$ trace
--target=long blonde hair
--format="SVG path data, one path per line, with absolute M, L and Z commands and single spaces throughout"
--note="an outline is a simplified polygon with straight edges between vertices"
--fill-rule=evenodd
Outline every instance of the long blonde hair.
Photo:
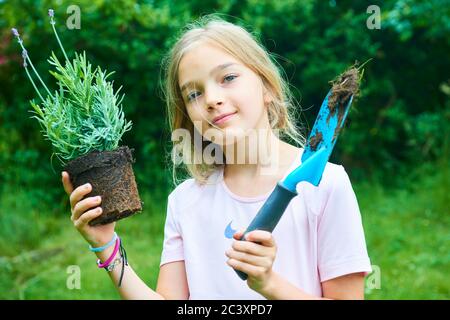
M 187 26 L 169 52 L 163 62 L 164 79 L 162 83 L 166 102 L 170 132 L 179 129 L 186 129 L 194 137 L 194 125 L 188 116 L 179 85 L 178 72 L 180 62 L 184 55 L 195 43 L 206 40 L 216 45 L 242 62 L 255 73 L 260 76 L 265 88 L 270 92 L 272 101 L 268 107 L 269 122 L 272 129 L 278 129 L 281 138 L 288 138 L 301 147 L 305 144 L 305 139 L 300 130 L 294 123 L 295 110 L 298 109 L 287 82 L 282 77 L 278 68 L 272 60 L 270 55 L 263 47 L 254 36 L 243 28 L 220 18 L 215 14 L 203 17 Z M 183 162 L 181 166 L 189 176 L 194 178 L 201 184 L 205 183 L 210 175 L 223 164 L 209 164 L 199 161 L 201 163 Z M 194 147 L 193 138 L 188 141 L 184 139 L 179 142 L 174 142 L 172 153 L 181 154 L 183 159 L 187 156 L 191 159 L 201 157 L 204 149 L 211 142 L 207 141 L 202 142 L 201 151 Z M 176 186 L 180 181 L 177 176 L 178 164 L 172 160 L 172 177 Z M 182 152 L 191 152 L 188 156 Z

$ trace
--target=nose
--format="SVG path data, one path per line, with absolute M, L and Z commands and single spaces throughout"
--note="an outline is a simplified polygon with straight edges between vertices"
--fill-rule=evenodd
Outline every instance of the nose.
M 207 109 L 210 110 L 215 108 L 223 104 L 223 100 L 224 100 L 222 91 L 220 87 L 214 84 L 211 84 L 205 88 L 205 98 Z

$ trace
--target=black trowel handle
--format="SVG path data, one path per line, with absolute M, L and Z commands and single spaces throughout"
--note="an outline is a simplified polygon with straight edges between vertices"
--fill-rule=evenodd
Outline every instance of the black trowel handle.
M 259 211 L 242 236 L 241 240 L 245 240 L 245 235 L 250 232 L 256 230 L 262 230 L 272 232 L 278 223 L 288 205 L 292 198 L 298 194 L 289 190 L 283 187 L 279 182 L 276 187 Z M 247 274 L 241 271 L 235 270 L 239 276 L 243 280 L 247 280 Z

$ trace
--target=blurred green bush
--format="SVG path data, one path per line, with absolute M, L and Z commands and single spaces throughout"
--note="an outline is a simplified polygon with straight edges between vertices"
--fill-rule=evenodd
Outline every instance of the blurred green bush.
M 450 84 L 448 76 L 450 44 L 448 14 L 445 10 L 445 1 L 434 0 L 422 3 L 388 0 L 379 4 L 381 11 L 381 29 L 368 30 L 366 22 L 370 14 L 365 11 L 374 1 L 343 1 L 293 0 L 279 1 L 258 0 L 172 1 L 139 1 L 123 0 L 111 2 L 99 0 L 59 1 L 0 1 L 0 186 L 15 185 L 31 190 L 39 201 L 54 201 L 60 194 L 59 163 L 50 163 L 51 145 L 42 139 L 37 122 L 31 119 L 29 100 L 35 95 L 21 67 L 20 51 L 9 31 L 15 26 L 22 35 L 32 59 L 41 73 L 49 69 L 47 61 L 51 50 L 58 51 L 47 17 L 47 8 L 54 8 L 60 35 L 67 47 L 79 51 L 86 50 L 92 63 L 116 72 L 112 77 L 116 86 L 123 85 L 125 114 L 134 124 L 132 131 L 125 134 L 123 143 L 135 148 L 135 169 L 139 185 L 163 196 L 171 188 L 166 154 L 170 147 L 170 135 L 166 128 L 165 108 L 159 85 L 162 58 L 183 26 L 201 15 L 214 12 L 222 13 L 224 18 L 247 27 L 259 37 L 284 70 L 303 109 L 298 121 L 304 123 L 306 135 L 316 116 L 321 102 L 329 88 L 328 82 L 356 60 L 362 63 L 372 58 L 366 65 L 361 97 L 353 109 L 331 161 L 343 164 L 355 180 L 373 178 L 382 179 L 385 184 L 402 184 L 401 177 L 419 162 L 432 161 L 448 155 L 448 146 L 445 142 L 450 120 L 449 105 Z M 81 28 L 70 30 L 62 23 L 71 16 L 65 10 L 74 3 L 81 9 Z M 45 73 L 44 80 L 51 85 L 51 76 Z M 34 190 L 35 186 L 45 187 L 45 191 Z
M 9 30 L 15 26 L 22 35 L 32 60 L 48 85 L 52 84 L 47 60 L 52 50 L 59 52 L 47 16 L 47 9 L 54 8 L 60 35 L 66 47 L 85 52 L 92 63 L 116 72 L 112 77 L 117 87 L 123 84 L 125 96 L 123 105 L 126 118 L 133 121 L 133 129 L 124 136 L 123 143 L 135 149 L 135 171 L 145 210 L 135 218 L 121 222 L 120 227 L 135 269 L 153 288 L 156 282 L 162 243 L 164 213 L 167 194 L 172 187 L 167 168 L 167 153 L 170 149 L 170 134 L 166 129 L 165 107 L 159 87 L 161 60 L 183 26 L 202 15 L 218 11 L 226 19 L 242 25 L 255 33 L 283 68 L 303 111 L 298 118 L 308 134 L 329 86 L 328 82 L 356 60 L 366 64 L 361 96 L 352 109 L 331 161 L 344 164 L 351 177 L 361 208 L 369 253 L 373 263 L 382 269 L 382 289 L 366 291 L 368 298 L 411 299 L 446 299 L 449 291 L 446 273 L 450 259 L 448 252 L 449 153 L 450 87 L 449 73 L 450 31 L 448 0 L 418 1 L 406 0 L 368 1 L 270 0 L 157 1 L 51 0 L 0 1 L 0 289 L 0 298 L 110 299 L 117 297 L 106 276 L 97 272 L 93 257 L 86 252 L 86 243 L 76 233 L 69 219 L 68 200 L 61 187 L 59 162 L 51 157 L 51 143 L 43 139 L 36 121 L 31 117 L 29 100 L 35 96 L 22 67 L 20 51 Z M 74 264 L 83 267 L 83 290 L 68 290 L 66 286 L 67 266 Z M 81 28 L 70 30 L 62 24 L 70 15 L 65 10 L 74 3 L 81 9 Z M 381 30 L 371 30 L 366 27 L 368 5 L 378 5 L 381 10 Z M 34 268 L 23 262 L 32 261 Z

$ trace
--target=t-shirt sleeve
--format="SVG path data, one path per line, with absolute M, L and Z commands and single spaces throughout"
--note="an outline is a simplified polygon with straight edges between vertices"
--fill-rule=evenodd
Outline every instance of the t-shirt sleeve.
M 364 272 L 366 275 L 372 271 L 369 257 L 367 251 L 364 233 L 361 216 L 355 193 L 354 192 L 348 175 L 343 166 L 338 166 L 335 174 L 331 183 L 331 187 L 323 209 L 318 221 L 318 265 L 321 283 L 322 282 L 351 273 Z
M 184 260 L 183 243 L 183 239 L 180 230 L 175 211 L 173 207 L 173 204 L 169 196 L 167 212 L 164 230 L 164 235 L 163 250 L 162 250 L 160 266 L 167 263 L 171 262 Z

